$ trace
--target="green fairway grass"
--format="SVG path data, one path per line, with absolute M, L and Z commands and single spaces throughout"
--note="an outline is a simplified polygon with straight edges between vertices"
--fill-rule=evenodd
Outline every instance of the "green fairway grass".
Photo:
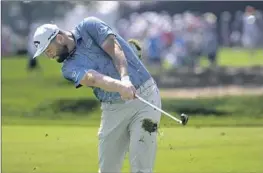
M 225 49 L 220 49 L 222 50 L 218 52 L 218 57 L 217 55 L 218 60 L 218 64 L 221 66 L 225 66 L 242 67 L 252 66 L 259 65 L 263 65 L 263 51 L 261 50 L 257 50 L 254 57 L 250 57 L 250 55 L 248 51 L 240 49 L 237 50 L 229 48 L 223 48 Z M 204 58 L 204 56 L 201 60 L 201 65 L 203 66 L 207 66 L 208 64 L 207 58 Z
M 262 147 L 263 139 L 263 128 L 197 128 L 181 127 L 179 128 L 162 128 L 158 140 L 158 150 L 155 168 L 155 172 L 184 173 L 263 173 L 263 151 Z M 7 125 L 3 127 L 2 160 L 2 169 L 3 173 L 23 173 L 27 172 L 50 173 L 92 173 L 97 172 L 98 168 L 97 143 L 97 128 L 92 127 L 62 126 L 9 126 Z M 129 167 L 127 157 L 123 168 L 123 172 L 129 172 Z
M 27 173 L 31 172 L 46 173 L 93 173 L 98 171 L 97 140 L 97 132 L 100 122 L 100 106 L 93 96 L 92 90 L 87 88 L 77 89 L 63 78 L 60 71 L 60 64 L 42 57 L 39 58 L 41 70 L 30 72 L 26 71 L 27 61 L 25 57 L 2 58 L 2 98 L 1 102 L 2 106 L 2 173 Z M 163 104 L 163 109 L 173 114 L 187 111 L 190 116 L 189 125 L 182 127 L 163 115 L 160 126 L 158 141 L 158 151 L 155 169 L 155 173 L 263 173 L 263 95 L 252 96 L 227 96 L 220 98 L 172 99 L 162 98 Z M 246 51 L 237 52 L 224 48 L 219 55 L 219 65 L 240 66 L 263 65 L 262 51 L 258 51 L 257 56 L 252 59 L 248 57 Z M 122 172 L 129 172 L 127 157 Z M 78 109 L 64 109 L 70 107 L 75 108 L 77 102 L 83 105 Z M 203 65 L 207 64 L 206 60 L 202 60 Z

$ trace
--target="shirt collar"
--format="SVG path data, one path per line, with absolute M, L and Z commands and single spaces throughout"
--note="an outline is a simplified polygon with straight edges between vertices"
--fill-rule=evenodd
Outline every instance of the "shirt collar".
M 75 28 L 74 30 L 70 31 L 72 33 L 74 40 L 77 46 L 79 40 L 81 40 L 81 37 L 79 33 Z

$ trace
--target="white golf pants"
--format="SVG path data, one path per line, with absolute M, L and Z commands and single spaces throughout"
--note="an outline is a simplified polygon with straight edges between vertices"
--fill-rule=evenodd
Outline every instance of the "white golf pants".
M 99 139 L 99 144 L 98 148 L 99 152 L 99 173 L 120 173 L 121 171 L 124 158 L 127 151 L 129 152 L 130 172 L 135 173 L 152 173 L 153 171 L 154 163 L 156 155 L 157 139 L 157 125 L 159 125 L 161 114 L 160 112 L 149 106 L 137 99 L 122 103 L 114 104 L 102 103 L 101 109 L 102 109 L 101 123 L 98 135 Z M 151 103 L 161 108 L 161 101 L 158 89 L 153 79 L 149 79 L 137 90 L 137 94 Z

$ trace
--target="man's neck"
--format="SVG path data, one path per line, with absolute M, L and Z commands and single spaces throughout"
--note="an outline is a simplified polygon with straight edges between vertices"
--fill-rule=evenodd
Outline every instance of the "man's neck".
M 67 33 L 67 38 L 68 42 L 67 40 L 67 45 L 69 52 L 71 52 L 75 49 L 76 45 L 74 38 L 71 32 L 67 32 L 66 35 Z

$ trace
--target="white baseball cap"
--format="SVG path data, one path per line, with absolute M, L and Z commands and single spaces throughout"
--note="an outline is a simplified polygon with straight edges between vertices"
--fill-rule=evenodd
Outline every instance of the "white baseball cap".
M 53 38 L 58 34 L 59 30 L 58 26 L 53 24 L 45 24 L 40 26 L 36 29 L 36 30 L 34 34 L 33 40 L 34 44 L 35 45 L 37 50 L 36 51 L 33 57 L 34 58 L 38 56 L 44 52 L 50 43 Z

